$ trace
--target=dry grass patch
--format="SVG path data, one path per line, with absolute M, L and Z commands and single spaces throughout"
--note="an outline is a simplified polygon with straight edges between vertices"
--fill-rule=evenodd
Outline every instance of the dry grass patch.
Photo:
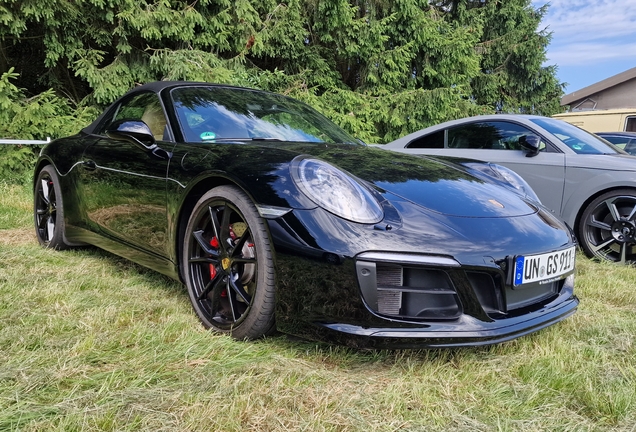
M 12 246 L 25 245 L 31 243 L 38 242 L 35 236 L 34 229 L 30 228 L 17 228 L 13 229 L 0 230 L 0 245 Z

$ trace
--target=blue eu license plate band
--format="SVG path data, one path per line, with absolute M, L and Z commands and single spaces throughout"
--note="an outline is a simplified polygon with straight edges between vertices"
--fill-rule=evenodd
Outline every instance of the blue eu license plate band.
M 533 282 L 546 283 L 561 279 L 566 275 L 574 271 L 575 253 L 575 246 L 571 248 L 555 252 L 528 256 L 517 256 L 515 259 L 515 268 L 513 284 L 515 286 Z

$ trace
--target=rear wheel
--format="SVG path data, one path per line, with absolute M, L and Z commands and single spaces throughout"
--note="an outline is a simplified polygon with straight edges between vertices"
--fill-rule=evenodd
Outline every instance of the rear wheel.
M 39 173 L 34 185 L 34 218 L 36 234 L 38 240 L 40 244 L 46 247 L 58 249 L 65 249 L 70 246 L 64 241 L 64 211 L 61 190 L 57 173 L 53 167 L 49 165 L 44 167 Z
M 185 280 L 192 305 L 205 327 L 229 334 L 238 339 L 256 339 L 274 331 L 274 272 L 271 245 L 267 229 L 256 208 L 247 195 L 237 188 L 229 186 L 220 186 L 209 191 L 197 203 L 188 221 L 184 241 L 183 265 Z
M 623 264 L 636 262 L 636 194 L 633 190 L 625 189 L 620 189 L 603 194 L 590 203 L 583 213 L 579 226 L 579 240 L 584 251 L 590 257 L 594 257 Z

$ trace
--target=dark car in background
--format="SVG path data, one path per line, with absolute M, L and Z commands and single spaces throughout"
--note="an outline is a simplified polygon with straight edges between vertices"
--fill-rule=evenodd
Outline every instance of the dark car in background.
M 502 165 L 516 172 L 530 184 L 544 205 L 566 221 L 576 232 L 580 244 L 588 256 L 623 263 L 634 262 L 636 258 L 636 158 L 597 136 L 561 120 L 539 116 L 497 114 L 458 119 L 426 128 L 384 145 L 385 149 L 413 155 L 431 155 L 473 158 Z
M 596 132 L 595 134 L 615 145 L 631 155 L 636 155 L 636 132 Z
M 94 245 L 184 282 L 194 309 L 204 326 L 240 339 L 260 338 L 277 330 L 302 337 L 362 347 L 431 347 L 488 344 L 508 340 L 540 329 L 564 319 L 575 311 L 578 301 L 573 292 L 575 242 L 566 225 L 522 191 L 528 185 L 506 169 L 473 161 L 449 161 L 395 154 L 363 145 L 305 104 L 280 95 L 248 89 L 202 83 L 155 82 L 135 88 L 113 104 L 98 119 L 75 136 L 55 140 L 44 148 L 35 168 L 34 215 L 37 238 L 43 246 L 61 249 L 75 245 Z

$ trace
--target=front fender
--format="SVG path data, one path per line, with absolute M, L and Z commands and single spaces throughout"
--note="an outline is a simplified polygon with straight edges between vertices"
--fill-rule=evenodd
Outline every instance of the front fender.
M 598 170 L 596 175 L 590 176 L 590 169 L 566 168 L 575 172 L 569 172 L 566 178 L 562 211 L 560 216 L 571 226 L 575 228 L 581 213 L 585 210 L 588 203 L 592 201 L 597 196 L 612 189 L 625 188 L 633 188 L 636 196 L 636 172 L 622 171 L 609 171 Z

